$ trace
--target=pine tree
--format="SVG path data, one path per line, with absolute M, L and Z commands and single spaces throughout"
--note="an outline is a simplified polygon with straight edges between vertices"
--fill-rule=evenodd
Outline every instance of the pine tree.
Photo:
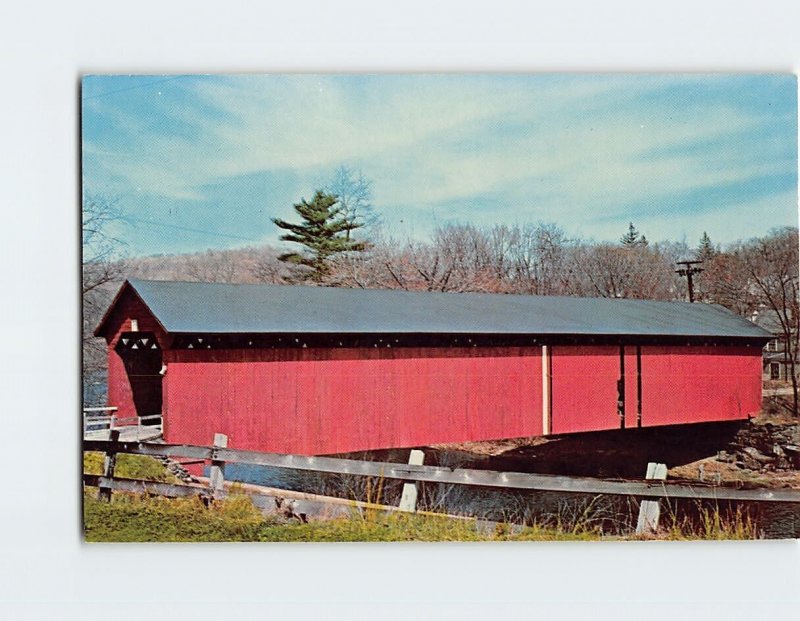
M 713 258 L 717 252 L 708 234 L 704 231 L 699 243 L 696 253 L 697 259 L 706 262 Z
M 284 253 L 277 258 L 282 261 L 309 268 L 300 275 L 301 279 L 322 283 L 330 273 L 330 258 L 337 254 L 347 252 L 364 250 L 366 246 L 364 242 L 349 240 L 346 235 L 352 230 L 362 225 L 349 221 L 342 215 L 342 207 L 338 205 L 336 196 L 317 190 L 312 201 L 308 202 L 304 199 L 292 206 L 302 219 L 302 224 L 294 224 L 275 218 L 271 220 L 280 228 L 290 232 L 280 236 L 280 240 L 293 242 L 305 246 L 304 251 Z
M 645 236 L 639 233 L 631 221 L 629 224 L 628 232 L 620 239 L 620 243 L 626 248 L 643 247 L 648 245 L 648 242 Z

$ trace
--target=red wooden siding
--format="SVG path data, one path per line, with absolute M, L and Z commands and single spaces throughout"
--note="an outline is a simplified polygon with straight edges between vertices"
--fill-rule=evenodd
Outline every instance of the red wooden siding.
M 619 428 L 620 424 L 617 412 L 617 381 L 620 375 L 620 364 L 619 347 L 611 346 L 557 346 L 552 346 L 552 432 L 556 434 Z
M 758 412 L 761 405 L 761 350 L 755 347 L 643 346 L 641 352 L 642 426 L 650 426 L 743 419 Z M 554 434 L 620 428 L 620 422 L 617 410 L 617 381 L 622 375 L 619 346 L 586 347 L 578 346 L 553 346 L 552 351 L 552 430 Z M 637 406 L 638 402 L 636 346 L 624 347 L 625 411 L 625 428 L 637 427 Z
M 113 413 L 120 417 L 132 417 L 137 415 L 136 409 L 134 403 L 131 384 L 122 359 L 120 355 L 112 349 L 109 349 L 108 356 L 107 387 L 107 395 L 108 405 L 117 407 L 119 409 Z
M 754 347 L 702 347 L 698 346 L 670 347 L 642 346 L 642 375 L 643 385 L 642 418 L 644 426 L 650 426 L 697 422 L 743 419 L 758 412 L 761 406 L 761 349 Z
M 228 434 L 230 446 L 280 452 L 316 454 L 537 435 L 541 434 L 541 348 L 456 348 L 213 350 L 177 350 L 165 352 L 168 369 L 165 387 L 166 419 L 165 438 L 170 442 L 208 443 L 216 431 Z

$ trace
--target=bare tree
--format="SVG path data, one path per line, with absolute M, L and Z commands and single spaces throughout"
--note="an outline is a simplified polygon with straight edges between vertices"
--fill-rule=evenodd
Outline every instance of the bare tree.
M 520 227 L 516 226 L 510 230 L 509 257 L 511 268 L 510 278 L 512 290 L 516 293 L 522 293 L 540 295 L 556 295 L 569 293 L 572 274 L 570 251 L 572 243 L 561 228 L 554 224 L 537 223 L 537 225 L 527 224 Z
M 506 225 L 502 224 L 493 226 L 487 233 L 487 242 L 490 259 L 490 265 L 495 277 L 499 282 L 508 283 L 511 279 L 513 267 L 511 259 L 511 253 L 516 238 L 515 231 Z
M 242 262 L 234 253 L 227 251 L 208 250 L 203 253 L 188 255 L 185 262 L 185 274 L 189 279 L 202 282 L 208 282 L 231 283 L 242 282 L 243 276 L 241 268 Z
M 121 272 L 121 266 L 119 252 L 123 244 L 114 233 L 113 228 L 122 219 L 116 200 L 85 191 L 83 198 L 82 213 L 82 292 L 84 296 L 109 282 L 119 279 Z
M 250 270 L 252 275 L 256 281 L 269 284 L 279 284 L 284 282 L 289 275 L 285 264 L 278 260 L 279 252 L 269 247 L 263 247 L 259 252 L 252 265 Z
M 349 224 L 360 225 L 361 234 L 368 233 L 370 229 L 380 224 L 380 218 L 372 204 L 372 181 L 366 178 L 360 170 L 356 170 L 345 165 L 341 165 L 335 172 L 332 180 L 325 188 L 326 192 L 337 197 L 338 204 L 341 209 L 341 214 Z M 351 233 L 355 228 L 346 230 L 346 240 L 350 241 Z
M 789 227 L 773 231 L 765 237 L 754 239 L 738 248 L 735 253 L 750 281 L 749 286 L 758 300 L 760 306 L 774 313 L 778 321 L 793 392 L 793 413 L 798 416 L 798 383 L 796 370 L 800 335 L 800 313 L 798 293 L 798 229 Z
M 577 248 L 575 256 L 576 268 L 582 281 L 575 292 L 581 295 L 618 298 L 653 299 L 665 300 L 674 299 L 675 291 L 672 265 L 667 257 L 656 248 L 643 245 L 624 247 L 607 243 L 593 244 L 584 243 Z
M 739 244 L 732 246 L 729 251 L 717 253 L 703 264 L 703 270 L 698 279 L 700 299 L 705 302 L 719 304 L 742 316 L 749 317 L 759 306 L 758 296 L 750 281 L 744 261 L 743 247 Z
M 401 251 L 392 253 L 385 262 L 386 269 L 396 285 L 404 289 L 449 292 L 497 292 L 503 290 L 503 281 L 496 276 L 496 262 L 490 242 L 485 232 L 471 225 L 450 224 L 437 228 L 431 242 L 408 242 Z
M 113 295 L 113 283 L 122 278 L 124 264 L 121 259 L 121 250 L 124 245 L 115 234 L 114 229 L 121 219 L 121 214 L 114 199 L 86 191 L 83 196 L 82 209 L 82 352 L 85 398 L 100 399 L 99 395 L 93 397 L 89 395 L 89 389 L 98 373 L 102 372 L 106 365 L 106 353 L 104 340 L 93 337 L 93 330 L 99 322 Z
M 340 254 L 332 259 L 332 270 L 328 285 L 335 286 L 370 289 L 386 289 L 403 288 L 402 279 L 398 280 L 396 271 L 393 275 L 392 267 L 398 260 L 399 253 L 397 249 L 402 248 L 403 244 L 385 234 L 382 225 L 378 224 L 372 228 L 369 243 L 363 251 Z

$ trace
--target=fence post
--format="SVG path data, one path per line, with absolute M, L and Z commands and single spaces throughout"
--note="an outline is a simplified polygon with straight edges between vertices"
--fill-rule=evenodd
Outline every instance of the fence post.
M 636 534 L 643 534 L 647 532 L 655 533 L 657 529 L 660 516 L 660 505 L 658 500 L 643 500 L 640 505 L 640 509 L 637 522 Z M 667 477 L 667 468 L 665 464 L 649 462 L 647 467 L 646 480 L 665 480 Z
M 212 460 L 209 475 L 210 483 L 212 494 L 216 497 L 219 492 L 223 491 L 224 487 L 224 470 L 225 462 L 218 460 Z M 214 437 L 213 447 L 217 448 L 227 448 L 228 438 L 226 434 L 216 433 Z
M 415 512 L 416 508 L 418 493 L 417 482 L 404 482 L 399 508 L 402 511 Z M 414 449 L 410 453 L 408 461 L 409 465 L 423 465 L 425 455 L 423 451 Z
M 104 454 L 104 460 L 103 477 L 109 478 L 113 478 L 116 464 L 116 449 L 111 448 Z M 99 488 L 98 499 L 106 501 L 110 501 L 112 488 L 101 485 Z M 114 443 L 118 442 L 120 433 L 119 430 L 111 430 L 109 436 L 109 441 Z

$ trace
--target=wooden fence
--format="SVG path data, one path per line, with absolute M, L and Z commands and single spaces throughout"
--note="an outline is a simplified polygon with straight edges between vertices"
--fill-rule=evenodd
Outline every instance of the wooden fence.
M 111 490 L 148 493 L 168 496 L 209 495 L 220 497 L 225 495 L 224 468 L 227 463 L 251 464 L 304 471 L 363 476 L 400 480 L 412 484 L 419 482 L 570 493 L 629 496 L 645 499 L 681 499 L 730 501 L 800 503 L 800 490 L 786 489 L 744 489 L 698 484 L 693 485 L 657 479 L 634 481 L 456 468 L 422 465 L 420 456 L 412 456 L 413 464 L 365 461 L 336 458 L 279 454 L 226 448 L 227 438 L 221 434 L 215 435 L 215 446 L 205 446 L 119 441 L 118 431 L 113 431 L 111 440 L 84 440 L 84 451 L 99 451 L 106 454 L 106 468 L 103 476 L 83 475 L 85 485 L 98 486 L 107 497 Z M 164 484 L 116 477 L 113 472 L 115 457 L 119 452 L 158 457 L 179 458 L 211 463 L 210 486 Z M 408 499 L 410 495 L 404 490 L 405 510 L 414 510 Z

